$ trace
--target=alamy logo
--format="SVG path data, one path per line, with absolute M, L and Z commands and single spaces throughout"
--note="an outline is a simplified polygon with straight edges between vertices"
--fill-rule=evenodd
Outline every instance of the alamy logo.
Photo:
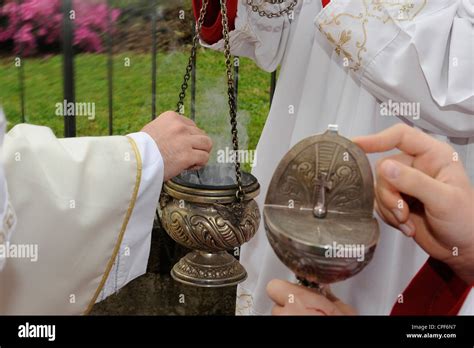
M 399 116 L 408 118 L 412 118 L 414 120 L 418 120 L 420 117 L 420 103 L 414 102 L 399 102 L 393 101 L 390 99 L 386 102 L 380 103 L 380 115 L 385 116 Z
M 55 325 L 37 325 L 26 322 L 25 324 L 18 327 L 18 338 L 46 338 L 50 341 L 55 341 Z
M 257 164 L 257 154 L 255 150 L 237 150 L 237 158 L 240 163 L 249 163 L 254 168 Z M 227 147 L 224 149 L 219 149 L 217 152 L 217 163 L 234 163 L 236 155 L 236 153 L 232 148 Z
M 13 244 L 9 242 L 5 243 L 0 245 L 0 259 L 2 258 L 6 259 L 11 258 L 26 259 L 30 259 L 31 262 L 38 262 L 38 244 Z
M 332 245 L 325 245 L 324 248 L 326 249 L 325 254 L 325 258 L 356 258 L 360 262 L 364 261 L 365 257 L 365 246 L 362 244 L 340 244 L 333 241 Z
M 63 100 L 63 102 L 55 105 L 56 109 L 55 114 L 58 116 L 86 116 L 90 120 L 95 120 L 95 103 L 85 102 L 68 102 L 67 100 Z

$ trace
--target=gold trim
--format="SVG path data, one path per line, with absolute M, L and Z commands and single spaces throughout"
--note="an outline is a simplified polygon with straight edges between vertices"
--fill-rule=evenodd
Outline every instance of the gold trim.
M 84 314 L 85 315 L 89 314 L 93 307 L 107 279 L 112 268 L 120 248 L 126 228 L 128 224 L 129 220 L 134 208 L 138 194 L 140 184 L 141 180 L 142 168 L 142 160 L 137 146 L 135 142 L 131 137 L 127 137 L 134 152 L 137 162 L 137 170 L 135 183 L 134 188 L 129 206 L 126 214 L 115 246 L 111 257 L 107 265 L 105 272 L 99 285 L 97 289 Z
M 334 50 L 338 56 L 343 56 L 352 64 L 348 66 L 348 69 L 354 72 L 359 71 L 364 63 L 362 54 L 367 52 L 366 44 L 368 40 L 367 25 L 369 19 L 374 19 L 379 20 L 384 24 L 393 22 L 392 16 L 388 13 L 384 19 L 382 13 L 384 8 L 398 8 L 400 13 L 404 13 L 404 16 L 396 20 L 400 22 L 411 21 L 423 10 L 428 0 L 399 0 L 395 1 L 379 0 L 362 0 L 363 8 L 359 10 L 353 9 L 354 13 L 345 12 L 328 14 L 331 4 L 324 10 L 318 25 L 319 30 L 335 48 Z M 356 30 L 342 28 L 340 19 L 345 17 L 351 18 L 359 22 L 360 26 L 360 31 L 355 25 Z M 361 41 L 359 37 L 354 38 L 355 42 L 352 41 L 352 34 L 359 34 L 359 31 L 364 35 Z M 355 49 L 346 48 L 348 44 L 353 44 Z M 338 32 L 339 28 L 339 38 L 336 37 Z M 357 57 L 352 57 L 354 53 Z M 416 8 L 417 4 L 420 7 Z M 358 15 L 354 14 L 358 12 Z

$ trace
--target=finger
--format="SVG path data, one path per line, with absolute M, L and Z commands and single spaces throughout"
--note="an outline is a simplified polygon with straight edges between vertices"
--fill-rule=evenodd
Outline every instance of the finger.
M 379 217 L 386 223 L 394 227 L 396 227 L 396 223 L 393 222 L 395 219 L 391 213 L 388 210 L 381 207 L 380 206 L 376 199 L 375 203 L 375 207 L 374 208 Z
M 384 221 L 387 223 L 403 232 L 408 237 L 413 237 L 416 231 L 414 223 L 410 219 L 410 212 L 409 205 L 403 199 L 398 192 L 394 192 L 385 188 L 379 186 L 376 192 L 376 199 L 378 210 L 382 213 Z
M 407 154 L 414 156 L 420 156 L 424 155 L 429 156 L 430 161 L 428 161 L 429 167 L 422 169 L 427 171 L 431 176 L 435 176 L 441 169 L 452 162 L 453 154 L 453 149 L 448 145 L 439 141 L 425 133 L 417 129 L 404 124 L 399 124 L 373 135 L 354 138 L 353 141 L 361 147 L 366 153 L 383 152 L 397 148 Z
M 375 191 L 376 199 L 380 209 L 387 210 L 394 219 L 392 223 L 396 226 L 407 221 L 409 216 L 409 210 L 408 206 L 401 196 L 399 192 L 386 185 L 378 184 Z
M 191 161 L 191 163 L 187 169 L 189 170 L 191 168 L 198 167 L 202 167 L 206 165 L 209 159 L 210 154 L 206 151 L 200 150 L 193 150 L 191 156 L 192 156 Z
M 384 222 L 394 227 L 397 227 L 399 223 L 398 222 L 396 218 L 392 212 L 381 204 L 379 199 L 377 195 L 375 200 L 376 204 L 376 211 L 380 217 L 384 220 Z
M 284 306 L 287 302 L 288 297 L 288 286 L 287 282 L 282 281 L 278 279 L 272 279 L 267 285 L 266 290 L 268 295 L 273 302 L 280 306 Z
M 324 290 L 324 296 L 330 300 L 332 302 L 336 302 L 341 300 L 332 292 L 332 291 L 331 287 L 328 285 L 327 284 Z
M 210 152 L 212 148 L 212 141 L 208 136 L 202 135 L 192 135 L 190 141 L 191 139 L 191 144 L 193 148 L 193 149 L 200 150 L 208 152 Z
M 402 232 L 406 237 L 414 237 L 416 232 L 416 226 L 411 219 L 411 215 L 408 213 L 407 219 L 402 224 L 398 220 L 390 210 L 384 207 L 376 201 L 376 205 L 375 209 L 378 215 L 388 224 Z
M 445 184 L 414 168 L 405 165 L 405 164 L 392 160 L 384 160 L 380 166 L 380 175 L 400 192 L 416 198 L 426 205 L 431 206 L 436 205 L 437 201 L 442 197 L 449 197 L 449 187 Z
M 375 195 L 381 210 L 387 209 L 391 212 L 387 215 L 393 216 L 395 220 L 390 223 L 395 226 L 396 226 L 407 221 L 409 216 L 409 208 L 408 206 L 401 196 L 400 192 L 391 184 L 385 179 L 381 172 L 381 164 L 387 159 L 393 160 L 404 164 L 408 166 L 412 165 L 414 157 L 408 155 L 403 153 L 399 153 L 377 162 L 376 169 L 376 180 Z
M 340 313 L 340 314 L 349 315 L 353 315 L 357 314 L 357 312 L 353 307 L 338 300 L 334 302 L 335 306 L 339 309 Z
M 276 306 L 273 306 L 271 313 L 273 315 L 285 315 L 285 311 L 284 307 L 278 305 L 274 305 Z
M 305 311 L 311 311 L 315 315 L 331 315 L 340 314 L 338 309 L 334 302 L 331 301 L 324 296 L 308 289 L 304 289 L 302 293 L 295 295 L 296 302 L 304 306 Z
M 441 143 L 428 135 L 414 128 L 404 124 L 398 124 L 376 134 L 354 138 L 353 141 L 361 147 L 366 153 L 385 152 L 397 148 L 408 154 L 416 156 L 430 151 L 431 147 L 438 147 Z
M 274 279 L 269 282 L 266 289 L 269 296 L 277 305 L 283 306 L 289 303 L 289 295 L 293 295 L 300 290 L 297 285 L 284 281 L 278 279 Z
M 337 307 L 329 300 L 325 297 L 311 290 L 295 284 L 280 280 L 274 278 L 267 286 L 267 292 L 271 299 L 278 305 L 287 308 L 290 312 L 293 305 L 294 306 L 303 307 L 305 311 L 310 311 L 314 314 L 327 315 L 331 315 L 337 312 Z

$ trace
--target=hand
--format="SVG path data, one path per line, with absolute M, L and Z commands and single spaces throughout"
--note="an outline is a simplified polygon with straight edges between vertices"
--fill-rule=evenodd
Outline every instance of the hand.
M 267 288 L 267 292 L 269 296 L 276 304 L 272 310 L 272 315 L 355 315 L 356 311 L 350 306 L 345 304 L 331 294 L 331 300 L 307 288 L 284 281 L 275 279 L 268 283 Z
M 200 129 L 196 125 L 193 121 L 177 113 L 171 111 L 167 111 L 151 122 L 146 125 L 142 130 L 151 136 L 155 141 L 161 153 L 164 163 L 164 182 L 179 174 L 184 170 L 189 169 L 197 169 L 205 165 L 209 159 L 209 154 L 212 148 L 212 140 Z
M 377 212 L 384 221 L 400 230 L 406 235 L 413 238 L 431 256 L 447 264 L 463 279 L 469 283 L 474 282 L 474 189 L 471 185 L 462 164 L 453 148 L 447 144 L 440 142 L 420 131 L 406 125 L 397 125 L 372 136 L 359 137 L 353 140 L 367 153 L 388 151 L 397 148 L 402 152 L 380 160 L 376 166 L 376 184 L 375 191 Z

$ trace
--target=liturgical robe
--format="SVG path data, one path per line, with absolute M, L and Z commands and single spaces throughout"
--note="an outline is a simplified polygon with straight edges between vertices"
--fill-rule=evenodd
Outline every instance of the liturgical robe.
M 0 220 L 3 224 L 0 233 L 0 314 L 86 314 L 95 303 L 103 299 L 146 271 L 150 247 L 152 225 L 163 179 L 163 162 L 156 143 L 148 134 L 141 132 L 127 136 L 93 137 L 57 139 L 49 128 L 23 124 L 15 126 L 4 138 L 5 118 L 0 108 L 0 142 L 4 136 L 0 174 Z

